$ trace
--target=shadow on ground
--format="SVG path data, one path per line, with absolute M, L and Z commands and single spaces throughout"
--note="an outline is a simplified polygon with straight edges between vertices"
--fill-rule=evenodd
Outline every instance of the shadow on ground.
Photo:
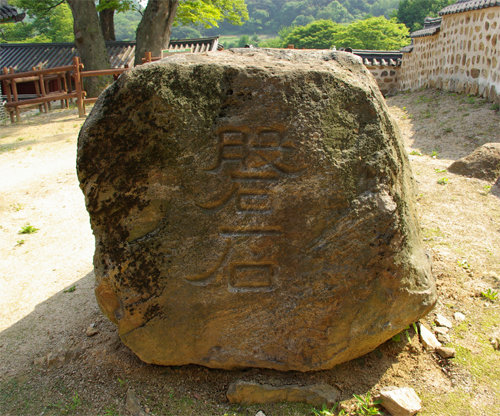
M 342 400 L 351 398 L 353 393 L 364 394 L 380 381 L 385 372 L 398 361 L 398 356 L 406 345 L 406 341 L 398 342 L 388 341 L 376 350 L 362 357 L 328 371 L 305 373 L 250 369 L 236 371 L 214 370 L 198 366 L 166 367 L 144 364 L 120 342 L 115 326 L 100 314 L 93 294 L 94 276 L 90 273 L 37 306 L 33 312 L 0 333 L 0 415 L 56 415 L 63 414 L 86 415 L 114 415 L 125 414 L 125 396 L 128 388 L 133 388 L 144 406 L 156 415 L 222 415 L 228 412 L 240 415 L 254 415 L 260 409 L 270 416 L 311 414 L 311 406 L 298 404 L 276 404 L 245 407 L 230 405 L 225 396 L 228 385 L 238 379 L 249 380 L 278 385 L 328 383 L 341 389 Z M 92 324 L 98 332 L 90 338 L 85 331 Z
M 404 110 L 403 119 L 409 120 L 412 125 L 413 132 L 410 138 L 413 142 L 411 147 L 427 155 L 435 155 L 439 158 L 455 160 L 468 155 L 478 147 L 486 143 L 500 142 L 500 114 L 494 105 L 481 98 L 436 90 L 425 90 L 409 94 L 401 93 L 388 99 L 389 105 L 395 105 Z M 491 121 L 497 119 L 497 123 Z

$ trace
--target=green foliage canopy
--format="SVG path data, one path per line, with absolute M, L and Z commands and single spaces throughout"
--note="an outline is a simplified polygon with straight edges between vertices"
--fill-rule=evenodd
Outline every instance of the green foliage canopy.
M 455 0 L 401 0 L 398 8 L 396 14 L 398 21 L 405 24 L 411 31 L 421 29 L 425 18 L 429 16 L 433 17 L 437 16 L 439 11 L 446 6 L 455 2 Z
M 68 5 L 64 3 L 57 7 L 57 1 L 48 0 L 45 7 L 41 7 L 43 2 L 32 0 L 10 0 L 11 4 L 28 11 L 28 16 L 23 22 L 4 24 L 0 26 L 0 42 L 19 42 L 23 43 L 32 42 L 72 42 L 74 38 L 73 31 L 73 17 Z
M 338 47 L 349 47 L 359 49 L 390 50 L 395 50 L 409 44 L 409 32 L 407 27 L 403 24 L 399 23 L 394 19 L 389 20 L 382 16 L 380 17 L 372 17 L 347 24 L 340 24 L 327 20 L 317 20 L 305 26 L 301 26 L 288 28 L 280 32 L 281 44 L 282 48 L 292 43 L 297 48 L 327 49 L 334 46 Z

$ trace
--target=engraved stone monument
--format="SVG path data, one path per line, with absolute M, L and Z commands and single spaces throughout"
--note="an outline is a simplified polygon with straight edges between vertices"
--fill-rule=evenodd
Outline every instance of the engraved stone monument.
M 121 340 L 145 362 L 169 365 L 195 364 L 226 369 L 250 366 L 303 371 L 325 369 L 367 353 L 428 312 L 437 299 L 427 257 L 420 246 L 414 209 L 412 181 L 408 161 L 375 81 L 355 56 L 343 52 L 247 49 L 213 53 L 178 55 L 130 70 L 101 95 L 80 133 L 78 148 L 78 173 L 96 239 L 95 266 L 97 299 L 102 311 L 117 325 Z

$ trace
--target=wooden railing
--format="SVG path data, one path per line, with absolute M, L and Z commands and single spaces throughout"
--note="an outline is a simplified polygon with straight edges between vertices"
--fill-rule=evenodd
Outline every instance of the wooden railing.
M 84 87 L 83 79 L 89 77 L 113 75 L 114 79 L 130 68 L 119 68 L 83 71 L 84 67 L 79 57 L 73 57 L 72 65 L 43 69 L 36 69 L 26 72 L 15 73 L 13 68 L 3 68 L 3 73 L 0 77 L 7 100 L 4 107 L 9 113 L 11 122 L 20 121 L 20 108 L 38 106 L 40 112 L 47 112 L 51 107 L 51 102 L 61 101 L 61 108 L 68 107 L 69 100 L 76 99 L 79 116 L 84 117 L 86 112 L 85 105 L 96 101 L 98 97 L 88 97 Z M 35 86 L 35 98 L 23 99 L 18 92 L 18 84 L 26 83 L 33 82 Z M 151 52 L 146 52 L 142 62 L 147 63 L 162 59 L 159 57 L 153 57 Z M 48 92 L 48 84 L 51 80 L 56 82 L 58 90 L 53 92 Z
M 120 68 L 100 70 L 83 71 L 84 66 L 81 62 L 79 57 L 74 57 L 72 65 L 57 67 L 46 69 L 35 69 L 27 72 L 15 73 L 13 68 L 3 68 L 3 73 L 0 77 L 0 82 L 3 82 L 4 90 L 7 101 L 4 108 L 9 112 L 11 122 L 20 121 L 20 109 L 28 107 L 38 106 L 41 112 L 50 110 L 50 103 L 56 101 L 61 101 L 61 108 L 68 107 L 68 100 L 76 99 L 79 114 L 80 118 L 85 116 L 85 104 L 95 102 L 98 97 L 87 97 L 83 85 L 83 79 L 89 77 L 109 75 L 113 75 L 115 79 L 129 68 Z M 36 94 L 35 98 L 22 99 L 18 91 L 18 85 L 23 83 L 34 82 Z M 51 81 L 56 81 L 58 90 L 52 92 L 48 92 L 48 83 Z

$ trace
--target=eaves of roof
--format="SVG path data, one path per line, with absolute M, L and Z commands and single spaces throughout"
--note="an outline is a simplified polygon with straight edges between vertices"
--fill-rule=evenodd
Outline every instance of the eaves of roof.
M 434 26 L 436 27 L 431 27 L 422 29 L 411 33 L 410 36 L 412 38 L 416 38 L 421 37 L 430 36 L 434 35 L 440 31 L 440 26 Z
M 451 14 L 464 12 L 473 10 L 477 10 L 490 7 L 500 6 L 500 0 L 460 0 L 456 3 L 448 6 L 442 9 L 439 13 L 440 16 Z
M 79 55 L 74 43 L 10 43 L 8 44 L 0 44 L 0 69 L 4 67 L 14 68 L 16 72 L 30 71 L 34 67 L 51 68 L 61 66 L 71 65 L 73 57 Z M 106 44 L 112 68 L 122 68 L 126 66 L 133 66 L 135 51 L 135 42 L 117 41 L 106 42 Z M 170 50 L 191 48 L 194 53 L 198 53 L 212 51 L 216 51 L 218 44 L 218 36 L 208 38 L 172 40 L 169 45 Z
M 18 22 L 23 20 L 25 16 L 25 13 L 19 13 L 16 8 L 9 5 L 0 5 L 0 23 L 3 23 Z
M 364 65 L 369 66 L 392 66 L 396 67 L 401 65 L 402 53 L 398 51 L 389 51 L 367 50 L 363 50 L 355 49 L 351 52 L 358 56 L 362 59 Z

